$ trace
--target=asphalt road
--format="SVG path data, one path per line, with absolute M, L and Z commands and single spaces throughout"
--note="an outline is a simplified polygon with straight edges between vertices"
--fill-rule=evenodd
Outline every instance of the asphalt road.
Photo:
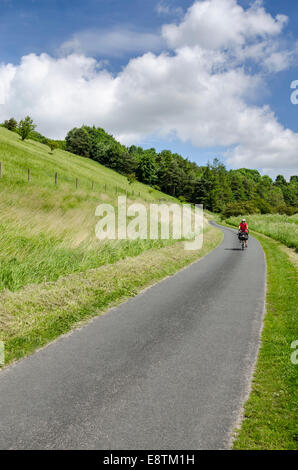
M 239 250 L 239 243 L 234 231 L 222 227 L 225 236 L 223 243 L 206 257 L 86 325 L 0 373 L 0 449 L 148 449 L 152 450 L 197 449 L 223 449 L 229 447 L 231 432 L 237 420 L 246 395 L 253 365 L 256 357 L 264 307 L 265 269 L 264 254 L 258 242 L 251 237 L 248 250 L 243 252 Z

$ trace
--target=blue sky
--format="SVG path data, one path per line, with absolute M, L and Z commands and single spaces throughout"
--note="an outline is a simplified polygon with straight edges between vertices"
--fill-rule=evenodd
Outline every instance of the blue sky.
M 22 57 L 33 53 L 37 55 L 44 53 L 56 58 L 73 51 L 66 51 L 60 48 L 79 34 L 104 34 L 121 29 L 125 35 L 127 31 L 149 36 L 140 40 L 149 41 L 149 48 L 158 56 L 164 46 L 154 45 L 153 35 L 159 36 L 163 24 L 182 22 L 186 10 L 193 4 L 195 0 L 171 0 L 165 1 L 149 0 L 71 0 L 0 0 L 0 62 L 6 64 L 11 63 L 18 66 Z M 298 78 L 298 68 L 296 63 L 280 72 L 262 74 L 261 92 L 253 97 L 253 105 L 259 106 L 268 105 L 275 114 L 279 123 L 297 133 L 298 129 L 298 106 L 294 106 L 290 101 L 290 83 Z M 147 147 L 155 146 L 158 150 L 165 148 L 170 148 L 199 163 L 204 163 L 215 156 L 221 157 L 228 145 L 217 145 L 221 142 L 201 147 L 191 139 L 181 139 L 171 132 L 163 137 L 149 131 L 146 136 L 142 135 L 139 143 Z M 298 19 L 296 2 L 292 0 L 265 0 L 263 3 L 267 13 L 271 14 L 274 18 L 280 13 L 289 17 L 289 23 L 284 27 L 278 41 L 287 48 L 298 40 Z M 115 51 L 107 46 L 106 54 L 103 44 L 99 52 L 84 50 L 86 56 L 91 56 L 100 61 L 104 59 L 104 68 L 115 77 L 124 69 L 131 58 L 140 56 L 147 51 L 146 46 L 134 49 L 130 46 L 125 50 Z M 238 4 L 248 9 L 252 2 L 247 0 L 239 0 Z M 252 73 L 256 72 L 256 66 L 252 65 Z
M 158 1 L 146 0 L 16 0 L 0 0 L 1 10 L 0 50 L 1 60 L 17 62 L 21 56 L 33 52 L 38 53 L 47 52 L 54 54 L 59 46 L 73 34 L 79 31 L 93 28 L 106 29 L 121 25 L 133 26 L 139 31 L 157 31 L 163 23 L 165 18 L 157 13 L 156 8 Z M 185 9 L 193 3 L 188 0 L 172 0 L 170 5 Z M 116 61 L 116 67 L 121 67 L 121 61 Z M 122 59 L 123 65 L 127 57 Z

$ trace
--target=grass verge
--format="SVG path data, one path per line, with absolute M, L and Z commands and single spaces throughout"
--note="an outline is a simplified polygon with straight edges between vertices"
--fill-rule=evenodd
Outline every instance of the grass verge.
M 279 243 L 265 236 L 253 232 L 253 236 L 260 242 L 265 252 L 267 264 L 267 282 L 266 313 L 261 340 L 261 345 L 252 384 L 252 389 L 249 398 L 244 407 L 244 418 L 241 429 L 237 431 L 233 445 L 234 449 L 259 450 L 292 450 L 297 449 L 297 429 L 296 425 L 297 409 L 297 366 L 291 362 L 292 349 L 290 344 L 298 338 L 298 332 L 296 319 L 297 311 L 297 256 L 293 250 L 289 250 Z
M 128 257 L 113 264 L 60 278 L 55 282 L 49 282 L 25 287 L 16 292 L 3 291 L 1 295 L 0 316 L 0 340 L 5 342 L 5 349 L 6 365 L 29 354 L 77 326 L 104 312 L 111 307 L 137 294 L 143 289 L 174 273 L 205 255 L 217 246 L 222 240 L 223 234 L 212 226 L 208 226 L 204 235 L 204 244 L 202 249 L 198 251 L 185 251 L 183 243 L 179 242 L 174 245 L 158 249 L 151 249 L 135 257 Z

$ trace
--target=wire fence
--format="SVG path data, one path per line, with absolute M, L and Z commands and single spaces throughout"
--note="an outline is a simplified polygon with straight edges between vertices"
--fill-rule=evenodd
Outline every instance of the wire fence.
M 10 171 L 4 168 L 3 162 L 0 161 L 0 180 L 4 178 L 9 180 L 29 183 L 35 180 L 48 178 L 50 184 L 52 183 L 53 187 L 57 187 L 63 183 L 67 183 L 77 190 L 82 189 L 94 192 L 104 191 L 106 193 L 113 193 L 116 195 L 125 195 L 129 197 L 141 198 L 149 203 L 154 201 L 161 202 L 169 201 L 165 198 L 153 198 L 155 197 L 148 198 L 150 194 L 155 192 L 155 189 L 149 190 L 147 194 L 138 190 L 134 189 L 130 186 L 124 187 L 118 184 L 114 185 L 105 183 L 100 183 L 97 181 L 88 179 L 85 177 L 69 176 L 65 174 L 65 172 L 54 171 L 50 173 L 43 171 L 41 175 L 36 173 L 30 168 L 20 168 Z

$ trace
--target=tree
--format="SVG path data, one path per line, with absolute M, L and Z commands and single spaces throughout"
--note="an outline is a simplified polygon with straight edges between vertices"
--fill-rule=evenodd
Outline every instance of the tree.
M 261 213 L 260 209 L 257 206 L 255 202 L 256 201 L 247 201 L 242 204 L 244 209 L 244 214 L 259 214 Z
M 253 201 L 253 202 L 259 210 L 260 210 L 261 214 L 270 214 L 272 211 L 272 209 L 269 203 L 263 199 L 261 198 L 257 198 L 257 199 Z
M 276 212 L 280 214 L 284 214 L 290 216 L 294 215 L 297 211 L 297 208 L 290 206 L 284 203 L 275 208 Z
M 212 172 L 214 177 L 211 195 L 212 211 L 221 213 L 227 203 L 233 201 L 233 194 L 231 188 L 229 176 L 224 164 L 219 160 L 215 158 L 211 167 Z
M 156 177 L 157 167 L 155 159 L 155 149 L 144 150 L 141 157 L 138 162 L 137 172 L 137 176 L 140 181 L 144 183 L 149 185 L 153 185 L 156 181 Z
M 167 150 L 163 150 L 162 152 L 158 154 L 156 158 L 157 172 L 157 182 L 160 187 L 162 191 L 168 193 L 170 188 L 168 184 L 168 170 L 172 162 L 173 158 L 171 151 Z
M 245 201 L 247 202 L 239 203 L 228 203 L 224 209 L 222 213 L 225 218 L 228 218 L 234 216 L 241 216 L 249 214 L 259 214 L 260 212 L 259 208 L 257 207 L 253 201 Z
M 257 194 L 257 199 L 260 198 L 268 202 L 269 202 L 269 197 L 270 191 L 272 187 L 272 180 L 269 176 L 265 175 L 261 178 L 261 179 L 257 186 L 256 190 Z
M 236 202 L 231 202 L 233 203 L 228 203 L 222 213 L 225 218 L 227 218 L 235 216 L 239 216 L 244 213 L 244 211 L 243 207 L 240 203 Z
M 17 127 L 17 122 L 13 117 L 9 119 L 4 122 L 4 128 L 5 126 L 8 130 L 12 131 L 16 131 Z
M 231 170 L 229 175 L 230 179 L 230 186 L 232 191 L 233 197 L 237 202 L 245 199 L 245 196 L 243 184 L 243 180 L 244 178 L 242 174 L 235 170 Z
M 173 196 L 177 196 L 177 188 L 179 184 L 182 180 L 182 172 L 176 160 L 173 159 L 168 168 L 167 173 L 167 181 L 166 185 L 167 189 L 167 192 Z
M 178 154 L 166 149 L 157 154 L 155 148 L 147 149 L 133 145 L 127 148 L 101 128 L 83 126 L 79 129 L 72 129 L 68 134 L 65 141 L 66 149 L 72 152 L 92 159 L 126 176 L 129 184 L 133 184 L 134 176 L 141 182 L 187 202 L 203 204 L 205 208 L 214 212 L 230 214 L 267 213 L 274 212 L 278 208 L 285 211 L 289 208 L 296 208 L 298 204 L 298 177 L 293 175 L 289 183 L 283 178 L 280 174 L 274 183 L 268 176 L 261 176 L 257 170 L 243 168 L 236 170 L 227 170 L 225 166 L 220 160 L 216 159 L 212 163 L 201 167 Z M 31 138 L 37 133 L 32 131 Z M 35 137 L 41 139 L 42 135 Z
M 33 122 L 29 115 L 22 120 L 20 122 L 18 126 L 18 131 L 23 141 L 29 137 L 31 132 L 36 128 L 36 126 Z
M 287 185 L 286 179 L 285 179 L 283 175 L 278 175 L 276 178 L 274 185 L 275 183 L 275 185 L 281 187 L 282 189 L 282 187 Z
M 137 162 L 134 155 L 126 151 L 122 151 L 122 149 L 120 149 L 119 154 L 117 160 L 117 166 L 116 168 L 121 174 L 126 175 L 130 175 L 135 174 L 135 172 L 137 168 Z
M 119 166 L 121 157 L 122 157 L 122 147 L 119 143 L 115 141 L 105 146 L 105 151 L 101 160 L 98 160 L 102 163 L 110 168 L 116 170 L 114 171 L 118 171 L 120 170 Z M 97 145 L 101 146 L 101 143 Z
M 59 146 L 57 142 L 53 140 L 49 140 L 48 139 L 47 144 L 49 147 L 51 152 L 49 153 L 53 153 L 55 149 L 57 149 Z
M 285 203 L 283 195 L 282 189 L 276 186 L 272 186 L 272 187 L 270 190 L 268 197 L 268 201 L 270 205 L 274 207 L 278 207 Z
M 128 184 L 131 186 L 131 185 L 137 181 L 136 178 L 136 177 L 135 173 L 131 173 L 127 175 Z
M 48 143 L 48 139 L 44 136 L 42 135 L 38 132 L 34 130 L 30 134 L 30 139 L 41 143 L 47 145 Z
M 298 204 L 298 177 L 296 176 L 292 176 L 290 180 L 290 182 L 288 186 L 288 193 L 285 198 L 288 201 L 286 202 L 292 206 L 297 208 Z
M 75 128 L 68 132 L 66 139 L 66 150 L 68 151 L 87 158 L 91 156 L 91 151 L 92 143 L 87 130 L 83 128 Z
M 209 164 L 205 169 L 203 174 L 201 178 L 196 181 L 195 188 L 194 202 L 198 204 L 202 204 L 204 207 L 204 209 L 213 210 L 212 199 L 212 192 L 214 188 L 214 184 L 215 178 L 211 168 Z

